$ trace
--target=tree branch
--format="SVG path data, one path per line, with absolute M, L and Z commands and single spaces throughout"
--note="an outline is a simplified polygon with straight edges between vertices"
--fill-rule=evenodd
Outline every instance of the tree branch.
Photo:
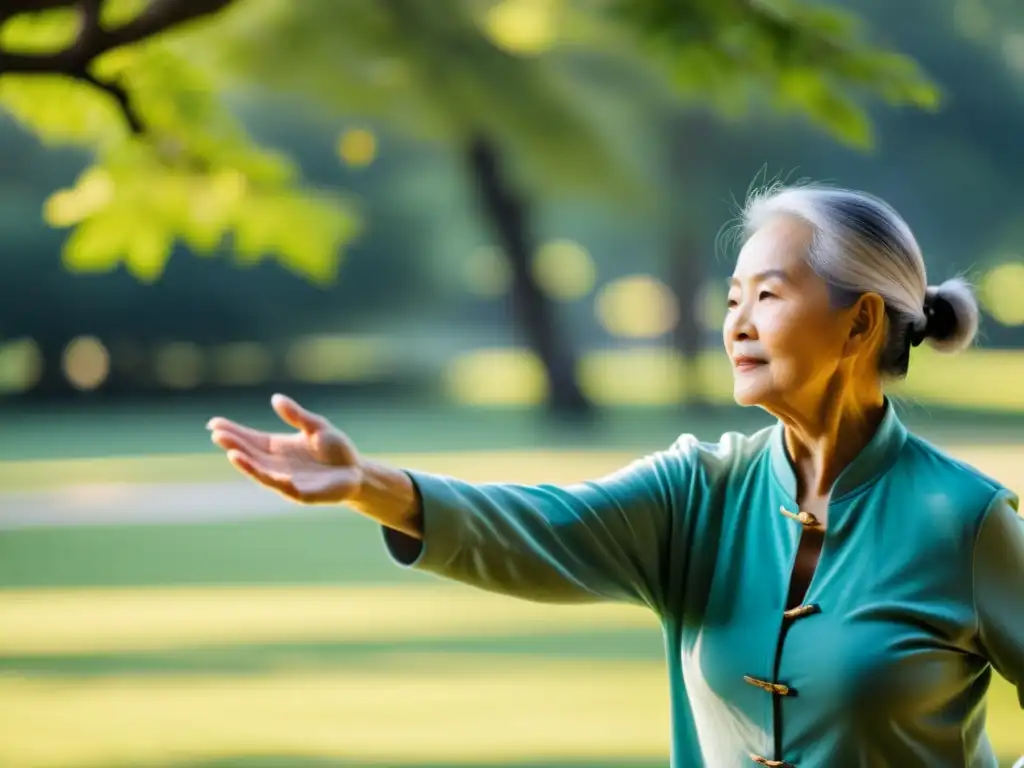
M 131 133 L 141 135 L 145 133 L 145 126 L 133 104 L 130 96 L 125 88 L 117 83 L 100 80 L 87 71 L 76 76 L 77 79 L 109 94 L 117 104 Z
M 62 7 L 77 7 L 80 15 L 80 29 L 74 41 L 66 49 L 46 54 L 18 54 L 0 50 L 0 76 L 7 74 L 53 75 L 64 76 L 86 83 L 112 96 L 117 103 L 130 130 L 136 134 L 144 132 L 143 123 L 133 106 L 128 91 L 119 84 L 100 80 L 89 71 L 94 59 L 112 50 L 141 42 L 191 22 L 216 14 L 232 4 L 236 0 L 152 0 L 142 12 L 132 20 L 112 29 L 104 28 L 101 18 L 103 0 L 8 0 L 0 12 L 0 23 L 20 13 L 44 11 Z

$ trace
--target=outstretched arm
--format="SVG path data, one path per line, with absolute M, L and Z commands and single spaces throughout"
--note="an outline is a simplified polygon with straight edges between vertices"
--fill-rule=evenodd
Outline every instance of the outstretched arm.
M 213 441 L 226 450 L 229 460 L 243 473 L 299 503 L 344 503 L 384 526 L 387 549 L 398 562 L 485 589 L 530 599 L 554 602 L 630 601 L 662 609 L 670 570 L 669 553 L 679 548 L 686 527 L 678 523 L 694 474 L 695 439 L 683 438 L 667 450 L 654 454 L 600 480 L 567 486 L 469 483 L 449 477 L 403 470 L 362 458 L 347 436 L 324 419 L 281 396 L 274 396 L 273 407 L 285 422 L 299 430 L 294 434 L 267 434 L 218 417 L 209 423 Z
M 414 537 L 388 526 L 384 532 L 386 547 L 397 562 L 481 588 L 533 600 L 553 602 L 626 601 L 644 604 L 658 610 L 663 604 L 675 510 L 680 503 L 680 489 L 690 476 L 690 444 L 682 440 L 669 450 L 652 455 L 600 480 L 569 485 L 473 484 L 449 477 L 415 472 L 407 473 L 418 501 L 414 515 L 423 534 Z

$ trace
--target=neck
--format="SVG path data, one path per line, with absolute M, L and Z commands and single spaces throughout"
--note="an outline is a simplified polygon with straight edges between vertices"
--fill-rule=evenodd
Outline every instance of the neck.
M 784 425 L 786 447 L 795 465 L 801 495 L 826 497 L 841 473 L 872 439 L 884 415 L 885 407 L 884 395 L 879 386 L 859 393 L 844 387 L 827 395 L 812 409 L 789 409 L 777 415 Z

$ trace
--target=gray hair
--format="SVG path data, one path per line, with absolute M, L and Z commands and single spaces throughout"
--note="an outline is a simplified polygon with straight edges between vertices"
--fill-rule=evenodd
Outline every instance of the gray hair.
M 960 277 L 929 287 L 924 260 L 915 237 L 904 219 L 886 202 L 865 192 L 820 186 L 771 187 L 753 194 L 747 201 L 742 218 L 744 240 L 776 215 L 792 215 L 810 224 L 814 233 L 806 258 L 814 271 L 828 283 L 836 306 L 851 306 L 863 293 L 877 293 L 884 301 L 888 320 L 886 338 L 879 359 L 879 371 L 885 376 L 900 378 L 907 374 L 910 349 L 924 341 L 940 352 L 958 352 L 972 345 L 979 326 L 979 308 L 970 285 Z

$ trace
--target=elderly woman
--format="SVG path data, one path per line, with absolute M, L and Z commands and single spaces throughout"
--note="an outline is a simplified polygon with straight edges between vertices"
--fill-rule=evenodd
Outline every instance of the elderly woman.
M 671 693 L 673 765 L 724 768 L 754 763 L 766 766 L 997 766 L 985 729 L 985 695 L 994 669 L 1016 686 L 1024 707 L 1024 520 L 1016 513 L 1018 498 L 999 483 L 906 431 L 883 387 L 906 374 L 913 349 L 925 341 L 942 352 L 956 352 L 973 342 L 979 313 L 968 286 L 956 280 L 929 288 L 920 249 L 906 223 L 884 201 L 860 192 L 809 186 L 773 189 L 756 196 L 744 210 L 745 239 L 730 282 L 723 343 L 733 368 L 735 401 L 767 410 L 779 423 L 753 435 L 728 433 L 712 444 L 684 434 L 671 446 L 600 480 L 567 487 L 485 484 L 394 468 L 361 457 L 350 440 L 327 421 L 279 395 L 272 406 L 296 434 L 266 434 L 217 417 L 208 424 L 237 470 L 301 503 L 344 503 L 383 525 L 386 548 L 399 563 L 495 592 L 549 602 L 628 601 L 651 607 L 663 625 Z

